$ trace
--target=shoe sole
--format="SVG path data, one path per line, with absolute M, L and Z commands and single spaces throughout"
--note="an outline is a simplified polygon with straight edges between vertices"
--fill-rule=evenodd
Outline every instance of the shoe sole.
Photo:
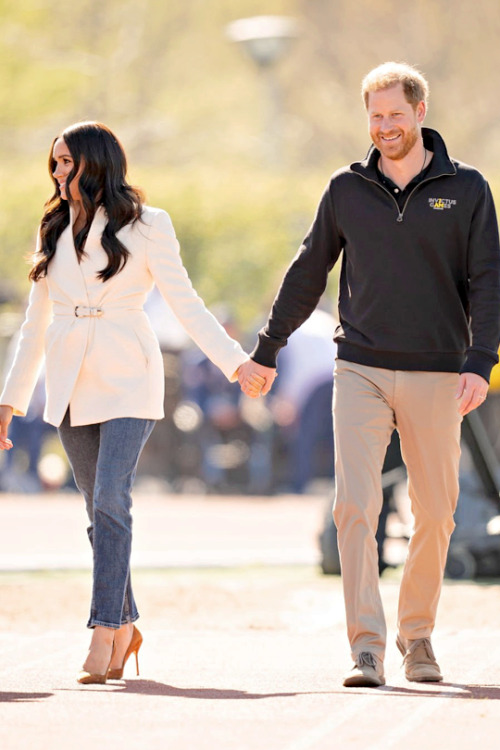
M 378 680 L 372 679 L 365 677 L 358 676 L 354 677 L 347 677 L 343 682 L 343 687 L 377 687 L 385 685 L 385 679 L 381 678 Z
M 443 676 L 440 674 L 429 675 L 415 676 L 411 676 L 405 672 L 405 676 L 408 681 L 420 683 L 427 682 L 439 682 L 443 681 Z

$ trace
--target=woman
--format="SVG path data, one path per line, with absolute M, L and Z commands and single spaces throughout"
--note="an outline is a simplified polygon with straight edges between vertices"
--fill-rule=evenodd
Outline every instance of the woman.
M 76 484 L 84 496 L 90 523 L 88 531 L 93 550 L 93 593 L 88 627 L 94 629 L 89 651 L 78 679 L 81 683 L 103 683 L 109 678 L 120 678 L 129 655 L 139 651 L 143 638 L 133 623 L 139 618 L 130 582 L 131 520 L 131 491 L 139 457 L 156 421 L 163 417 L 163 364 L 159 346 L 142 306 L 155 283 L 191 337 L 231 381 L 236 380 L 239 367 L 248 359 L 238 343 L 228 336 L 193 289 L 181 261 L 172 222 L 164 211 L 144 206 L 141 192 L 126 182 L 126 157 L 119 141 L 107 127 L 94 121 L 72 124 L 52 144 L 48 166 L 55 190 L 45 206 L 30 278 L 32 282 L 30 300 L 16 355 L 0 399 L 0 449 L 13 447 L 6 434 L 13 414 L 25 416 L 44 355 L 46 362 L 46 397 L 45 420 L 57 427 L 74 474 Z M 245 383 L 248 395 L 257 396 L 261 385 L 257 380 Z

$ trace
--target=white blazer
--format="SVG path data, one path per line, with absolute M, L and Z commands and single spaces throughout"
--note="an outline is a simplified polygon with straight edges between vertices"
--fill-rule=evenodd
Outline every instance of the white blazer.
M 191 338 L 231 381 L 236 380 L 235 371 L 248 357 L 237 342 L 230 338 L 193 289 L 180 257 L 179 245 L 168 213 L 158 209 L 144 206 L 142 219 L 121 229 L 116 235 L 131 252 L 124 269 L 104 283 L 97 278 L 97 273 L 107 265 L 107 256 L 101 244 L 101 236 L 107 221 L 105 210 L 98 208 L 89 232 L 82 261 L 78 262 L 73 240 L 72 219 L 60 237 L 46 277 L 32 284 L 29 304 L 13 363 L 0 399 L 0 403 L 11 405 L 16 415 L 25 416 L 45 355 L 47 396 L 44 419 L 55 426 L 61 424 L 69 404 L 71 424 L 75 426 L 95 423 L 121 417 L 159 419 L 163 417 L 164 373 L 160 346 L 142 306 L 155 283 Z

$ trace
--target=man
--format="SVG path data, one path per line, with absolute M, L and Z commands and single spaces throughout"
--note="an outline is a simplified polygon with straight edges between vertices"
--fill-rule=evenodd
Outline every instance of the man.
M 266 380 L 261 393 L 267 393 L 275 376 L 276 355 L 291 333 L 312 313 L 325 289 L 328 274 L 343 251 L 339 292 L 339 321 L 334 337 L 339 351 L 335 370 L 334 417 L 336 464 L 336 498 L 334 508 L 342 570 L 348 634 L 354 666 L 344 680 L 344 686 L 377 686 L 385 683 L 383 664 L 387 632 L 378 584 L 378 566 L 375 533 L 382 501 L 381 469 L 392 430 L 397 427 L 409 478 L 409 492 L 415 524 L 400 589 L 397 644 L 404 657 L 406 679 L 418 682 L 443 680 L 430 641 L 434 625 L 458 492 L 460 422 L 463 415 L 476 408 L 486 398 L 490 370 L 496 362 L 500 330 L 500 253 L 496 217 L 490 189 L 479 171 L 450 158 L 438 132 L 422 127 L 427 108 L 428 86 L 421 74 L 410 66 L 388 62 L 368 73 L 361 86 L 373 144 L 365 160 L 336 171 L 325 190 L 312 226 L 287 273 L 250 361 L 240 371 L 240 385 L 250 395 L 254 394 L 258 377 Z

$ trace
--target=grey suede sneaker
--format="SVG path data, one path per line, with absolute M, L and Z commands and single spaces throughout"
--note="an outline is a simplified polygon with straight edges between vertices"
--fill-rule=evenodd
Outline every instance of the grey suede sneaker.
M 407 640 L 398 634 L 396 643 L 404 658 L 405 674 L 407 680 L 417 682 L 438 682 L 444 680 L 442 675 L 431 645 L 430 638 L 423 638 L 412 640 Z
M 385 680 L 382 662 L 370 652 L 361 652 L 357 657 L 354 666 L 344 679 L 343 684 L 346 687 L 377 687 L 385 684 Z

